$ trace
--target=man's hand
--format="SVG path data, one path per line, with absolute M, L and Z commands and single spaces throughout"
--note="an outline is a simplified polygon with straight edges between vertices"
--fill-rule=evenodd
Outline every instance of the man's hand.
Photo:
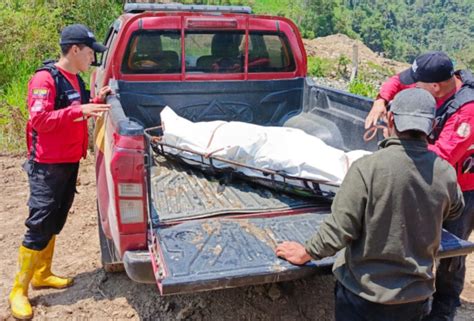
M 81 105 L 82 112 L 85 118 L 90 116 L 94 117 L 98 117 L 102 116 L 102 113 L 109 110 L 111 106 L 110 104 L 102 104 L 88 103 L 90 104 L 85 104 Z
M 377 122 L 380 118 L 385 117 L 386 113 L 387 113 L 386 102 L 385 100 L 380 98 L 380 99 L 375 100 L 371 109 L 365 121 L 365 129 L 368 129 L 373 126 L 377 125 Z
M 97 95 L 97 97 L 101 102 L 105 102 L 105 100 L 106 96 L 112 93 L 112 88 L 111 90 L 110 86 L 106 86 L 102 87 Z
M 311 260 L 311 256 L 307 253 L 305 247 L 301 244 L 297 242 L 292 242 L 294 241 L 288 242 L 289 241 L 279 244 L 276 249 L 275 252 L 277 256 L 282 258 L 293 264 L 302 265 Z

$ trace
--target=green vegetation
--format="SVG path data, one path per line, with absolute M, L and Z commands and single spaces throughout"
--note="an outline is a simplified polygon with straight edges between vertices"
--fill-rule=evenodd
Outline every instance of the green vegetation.
M 352 30 L 358 34 L 366 45 L 375 51 L 384 52 L 391 58 L 400 60 L 411 61 L 421 52 L 432 50 L 441 50 L 447 52 L 457 59 L 460 64 L 473 68 L 472 62 L 474 55 L 472 44 L 474 39 L 474 1 L 470 0 L 402 0 L 389 2 L 382 0 L 349 0 L 344 4 L 351 11 L 352 21 Z M 466 50 L 467 57 L 461 54 L 461 50 Z
M 362 80 L 358 78 L 355 79 L 349 83 L 348 90 L 351 93 L 371 98 L 375 98 L 377 96 L 378 92 L 377 88 L 372 84 L 363 80 Z
M 474 0 L 396 0 L 392 1 L 380 0 L 251 0 L 236 2 L 252 5 L 256 13 L 269 13 L 289 17 L 298 25 L 302 34 L 306 38 L 320 37 L 336 33 L 343 33 L 352 38 L 359 38 L 373 51 L 385 53 L 387 57 L 398 60 L 410 62 L 421 52 L 432 50 L 440 50 L 448 52 L 457 62 L 459 66 L 474 69 Z M 218 3 L 224 1 L 214 1 Z
M 59 54 L 59 38 L 60 30 L 65 26 L 72 23 L 83 23 L 89 26 L 95 33 L 98 39 L 103 39 L 109 26 L 122 10 L 122 1 L 104 0 L 5 0 L 0 3 L 0 59 L 0 121 L 0 151 L 25 151 L 24 129 L 27 116 L 26 102 L 28 81 L 35 69 L 39 67 L 42 61 L 49 58 L 57 59 Z
M 327 77 L 329 76 L 334 64 L 334 62 L 328 59 L 322 58 L 321 57 L 309 56 L 308 59 L 308 75 L 315 77 Z
M 474 0 L 396 0 L 389 2 L 382 0 L 183 0 L 184 3 L 214 4 L 223 5 L 250 5 L 255 13 L 276 15 L 288 17 L 297 24 L 303 37 L 310 38 L 324 36 L 336 33 L 343 33 L 355 39 L 360 39 L 374 51 L 382 52 L 389 58 L 410 62 L 421 52 L 429 50 L 444 50 L 454 58 L 458 67 L 474 68 Z M 35 69 L 41 65 L 41 61 L 50 58 L 57 58 L 59 51 L 58 41 L 60 30 L 66 25 L 73 23 L 84 23 L 92 29 L 99 40 L 103 40 L 108 27 L 122 11 L 122 0 L 2 0 L 0 4 L 0 72 L 0 151 L 24 151 L 24 125 L 27 117 L 26 104 L 26 90 L 28 80 Z M 350 67 L 350 59 L 342 55 L 335 61 L 318 57 L 308 57 L 308 71 L 310 75 L 321 77 L 336 77 L 348 79 Z M 394 70 L 385 70 L 378 65 L 369 63 L 368 70 L 359 70 L 359 77 L 351 83 L 349 88 L 351 92 L 371 97 L 375 95 L 374 77 L 386 77 L 392 74 Z

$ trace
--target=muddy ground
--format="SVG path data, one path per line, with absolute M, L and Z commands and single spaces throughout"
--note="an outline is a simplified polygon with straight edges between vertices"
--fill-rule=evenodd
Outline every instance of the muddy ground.
M 317 276 L 296 281 L 260 286 L 253 286 L 187 295 L 160 297 L 156 286 L 133 283 L 124 273 L 109 274 L 101 270 L 95 201 L 95 182 L 93 162 L 90 157 L 81 164 L 79 191 L 64 230 L 57 238 L 57 246 L 53 269 L 56 273 L 75 277 L 75 284 L 70 288 L 62 290 L 30 290 L 30 296 L 35 315 L 33 320 L 220 320 L 333 320 L 333 290 L 334 282 L 332 276 Z M 21 169 L 22 157 L 0 156 L 0 320 L 13 320 L 9 312 L 7 298 L 16 268 L 17 253 L 25 228 L 23 223 L 27 214 L 26 204 L 28 193 L 26 176 Z M 463 295 L 464 300 L 456 321 L 474 320 L 474 255 L 469 255 L 468 277 Z

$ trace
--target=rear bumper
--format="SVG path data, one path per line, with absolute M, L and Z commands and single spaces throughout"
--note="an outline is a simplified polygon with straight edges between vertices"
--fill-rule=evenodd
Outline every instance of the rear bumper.
M 123 257 L 123 265 L 128 277 L 135 282 L 139 283 L 156 284 L 156 281 L 150 256 L 150 252 L 146 251 L 126 251 Z M 302 269 L 298 269 L 300 273 L 281 273 L 277 278 L 267 278 L 263 280 L 259 280 L 250 278 L 246 278 L 243 280 L 236 278 L 232 280 L 227 279 L 226 285 L 218 288 L 223 288 L 274 282 L 296 279 L 317 273 L 322 274 L 330 274 L 333 261 L 331 258 L 330 262 L 323 266 L 319 266 L 309 263 L 307 267 Z M 176 288 L 168 294 L 209 290 L 216 288 L 217 287 L 203 288 L 201 287 L 207 282 L 195 282 L 201 286 L 196 286 L 193 281 L 189 280 L 183 284 L 176 285 Z M 212 282 L 209 283 L 216 283 L 217 279 Z
M 138 283 L 156 284 L 156 280 L 154 274 L 151 262 L 150 253 L 147 251 L 125 251 L 123 258 L 123 262 L 125 270 L 129 278 Z
M 278 258 L 277 260 L 282 261 L 282 265 L 276 265 L 274 271 L 264 271 L 256 269 L 247 271 L 248 275 L 242 273 L 237 269 L 228 275 L 211 275 L 200 277 L 167 277 L 160 281 L 159 287 L 162 295 L 172 295 L 186 293 L 191 293 L 221 289 L 255 285 L 287 281 L 318 275 L 327 275 L 331 274 L 333 264 L 335 257 L 330 257 L 316 263 L 312 262 L 308 263 L 304 266 L 291 266 L 288 270 L 285 265 L 291 265 Z

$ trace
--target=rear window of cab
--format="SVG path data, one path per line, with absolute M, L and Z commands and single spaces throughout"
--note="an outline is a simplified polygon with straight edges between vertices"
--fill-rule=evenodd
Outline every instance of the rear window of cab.
M 187 31 L 183 41 L 180 30 L 154 30 L 152 31 L 138 31 L 133 34 L 127 46 L 121 68 L 122 72 L 126 74 L 178 74 L 182 72 L 182 45 L 184 45 L 184 73 L 243 73 L 245 69 L 246 53 L 246 39 L 244 31 Z M 288 40 L 284 34 L 254 31 L 249 33 L 248 42 L 248 73 L 283 72 L 293 72 L 296 68 L 295 61 Z

